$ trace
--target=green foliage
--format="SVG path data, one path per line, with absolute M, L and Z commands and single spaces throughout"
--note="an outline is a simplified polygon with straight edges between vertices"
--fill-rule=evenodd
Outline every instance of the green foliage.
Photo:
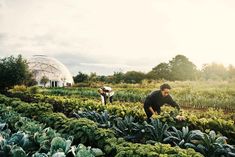
M 36 152 L 36 153 L 31 156 L 34 157 L 48 157 L 48 155 L 44 153 L 40 153 Z
M 120 83 L 124 82 L 124 80 L 125 74 L 121 72 L 114 72 L 113 76 L 112 77 L 112 83 Z
M 25 59 L 24 60 L 20 54 L 18 57 L 14 57 L 12 56 L 0 59 L 0 89 L 3 90 L 7 88 L 10 88 L 16 85 L 28 84 L 26 83 L 31 80 L 32 80 L 30 72 L 29 72 L 27 63 Z
M 0 135 L 2 135 L 2 139 L 0 141 L 0 155 L 9 156 L 24 157 L 29 156 L 38 157 L 57 156 L 61 156 L 72 155 L 75 157 L 81 155 L 83 155 L 82 151 L 87 150 L 86 154 L 92 156 L 100 156 L 104 155 L 100 149 L 82 146 L 82 149 L 80 147 L 72 146 L 73 137 L 70 137 L 67 139 L 64 138 L 54 130 L 50 128 L 43 129 L 44 125 L 37 123 L 37 122 L 21 116 L 17 113 L 13 111 L 12 112 L 12 108 L 6 107 L 1 104 L 0 109 L 1 116 L 0 121 L 5 121 L 10 123 L 18 120 L 15 118 L 19 118 L 22 123 L 20 124 L 11 125 L 14 130 L 9 131 L 7 123 L 0 123 Z M 72 151 L 77 152 L 73 155 Z M 18 130 L 15 134 L 13 131 Z M 34 128 L 38 128 L 37 132 Z M 7 111 L 9 112 L 2 112 Z
M 72 142 L 72 140 L 66 140 L 60 137 L 54 137 L 51 142 L 50 154 L 53 154 L 57 152 L 64 152 L 66 154 L 69 150 L 71 146 Z
M 228 73 L 226 68 L 223 66 L 225 65 L 213 63 L 211 64 L 205 64 L 202 69 L 202 75 L 204 79 L 209 80 L 207 79 L 216 80 L 224 80 L 228 77 Z
M 228 78 L 231 79 L 235 78 L 235 67 L 231 65 L 229 65 L 228 70 Z
M 34 103 L 30 104 L 26 103 L 23 103 L 16 107 L 17 112 L 24 113 L 24 115 L 29 116 L 29 115 L 33 117 L 31 118 L 37 118 L 38 115 L 39 117 L 42 113 L 46 112 L 49 112 L 53 110 L 52 106 L 50 104 L 46 103 Z
M 107 153 L 111 153 L 116 152 L 115 155 L 136 155 L 142 151 L 137 149 L 133 143 L 129 144 L 125 141 L 122 145 L 127 149 L 121 150 L 118 145 L 112 148 L 109 147 L 109 139 L 114 138 L 114 133 L 109 129 L 104 129 L 98 128 L 99 124 L 84 118 L 75 119 L 67 118 L 63 113 L 53 113 L 52 109 L 47 110 L 53 105 L 43 103 L 39 103 L 40 105 L 33 103 L 21 103 L 17 100 L 10 101 L 9 99 L 0 96 L 0 102 L 6 101 L 8 105 L 13 105 L 16 110 L 32 118 L 32 114 L 37 115 L 37 120 L 46 124 L 57 130 L 61 133 L 74 136 L 74 141 L 88 145 L 97 146 L 102 149 Z M 173 145 L 177 145 L 183 148 L 193 148 L 198 151 L 205 154 L 213 150 L 221 154 L 229 154 L 233 153 L 234 149 L 232 146 L 224 143 L 217 146 L 220 140 L 215 140 L 218 139 L 223 139 L 223 137 L 218 135 L 214 138 L 213 134 L 209 133 L 210 134 L 203 133 L 194 135 L 195 131 L 191 131 L 187 128 L 183 128 L 182 131 L 172 127 L 170 131 L 167 123 L 163 123 L 159 120 L 154 120 L 149 124 L 145 123 L 144 128 L 140 121 L 130 116 L 122 116 L 125 118 L 116 118 L 111 124 L 117 128 L 116 135 L 124 137 L 134 137 L 140 140 L 136 142 L 144 142 L 147 140 L 153 140 L 146 143 L 158 144 L 157 141 L 164 141 Z M 200 130 L 206 131 L 210 125 L 210 127 L 216 129 L 220 128 L 223 133 L 227 131 L 232 131 L 234 125 L 228 121 L 223 121 L 217 117 L 218 123 L 212 124 L 217 119 L 205 119 L 194 117 L 192 114 L 186 118 L 186 124 L 191 128 L 201 127 Z M 91 118 L 96 119 L 97 123 L 107 122 L 108 116 L 104 122 L 99 113 L 98 114 L 94 113 L 84 114 Z M 67 100 L 60 104 L 66 106 L 74 105 L 74 102 L 78 103 L 78 101 L 71 101 Z M 57 152 L 60 151 L 66 153 L 65 149 L 61 149 L 62 145 L 56 150 L 57 154 L 63 154 Z M 93 107 L 90 100 L 89 103 L 85 103 L 84 106 Z M 165 118 L 171 118 L 166 116 L 167 112 L 159 116 L 160 120 L 162 115 Z M 103 108 L 99 111 L 105 110 L 105 106 L 99 106 L 98 104 L 97 108 Z M 210 142 L 216 145 L 212 147 L 210 143 L 205 141 L 211 138 Z M 15 127 L 18 128 L 22 125 L 16 123 Z M 118 112 L 119 108 L 113 108 L 117 114 Z M 144 138 L 137 136 L 139 134 L 144 135 Z M 174 117 L 175 113 L 168 112 Z M 221 116 L 217 112 L 214 116 Z M 166 153 L 161 150 L 159 154 Z M 58 142 L 64 146 L 64 142 Z M 145 145 L 141 145 L 140 148 L 145 147 Z M 130 115 L 134 113 L 128 111 Z M 209 112 L 213 115 L 213 110 Z M 153 154 L 158 154 L 154 150 Z M 94 114 L 95 118 L 91 116 L 89 116 Z M 133 108 L 129 108 L 129 110 L 133 110 Z M 170 138 L 166 137 L 170 134 Z M 226 129 L 223 132 L 222 128 Z M 81 104 L 83 101 L 79 101 Z M 45 99 L 49 99 L 47 98 L 43 97 Z M 149 137 L 145 135 L 150 135 Z M 180 151 L 180 153 L 185 154 Z M 103 116 L 107 116 L 107 114 Z M 29 130 L 31 129 L 24 129 Z
M 26 153 L 25 152 L 21 147 L 13 146 L 12 150 L 11 151 L 13 157 L 27 157 Z
M 88 144 L 89 143 L 92 145 L 96 145 L 100 148 L 105 150 L 105 153 L 110 156 L 120 155 L 124 152 L 119 148 L 123 148 L 121 147 L 115 146 L 110 149 L 105 149 L 108 147 L 112 145 L 113 147 L 113 143 L 108 143 L 111 141 L 108 139 L 115 139 L 112 131 L 107 129 L 101 129 L 97 127 L 97 124 L 89 120 L 85 119 L 82 118 L 77 120 L 75 119 L 71 119 L 67 118 L 61 114 L 58 113 L 46 112 L 43 114 L 38 115 L 38 120 L 47 124 L 58 130 L 60 131 L 58 132 L 64 133 L 68 135 L 74 135 L 74 141 L 80 142 Z M 172 148 L 171 147 L 172 152 L 168 152 L 168 147 L 170 146 L 165 146 L 158 144 L 160 146 L 155 146 L 165 148 L 165 151 L 162 151 L 162 149 L 156 149 L 150 148 L 149 150 L 149 146 L 142 145 L 142 144 L 138 145 L 131 143 L 127 143 L 126 141 L 122 141 L 121 145 L 123 146 L 127 145 L 129 146 L 125 148 L 135 151 L 132 155 L 149 152 L 147 153 L 152 154 L 170 154 L 174 153 L 172 151 L 174 151 L 176 155 L 178 153 L 184 154 L 190 156 L 198 154 L 192 151 Z M 65 152 L 57 152 L 56 155 L 61 155 L 65 154 Z M 143 148 L 147 149 L 142 152 L 142 148 Z M 96 149 L 96 153 L 99 152 L 100 154 L 100 151 Z M 90 149 L 92 150 L 92 154 L 94 154 L 94 150 Z M 29 109 L 26 111 L 30 113 Z M 58 148 L 60 149 L 63 145 L 64 146 L 62 143 L 62 146 Z M 39 139 L 41 138 L 36 138 Z M 117 152 L 115 151 L 118 150 Z
M 197 73 L 196 67 L 188 58 L 182 55 L 177 55 L 170 61 L 169 62 L 170 69 L 171 73 L 171 80 L 195 80 L 196 76 L 196 71 Z
M 147 157 L 166 156 L 190 157 L 191 156 L 197 157 L 201 157 L 203 156 L 199 154 L 194 152 L 194 150 L 190 149 L 183 149 L 183 150 L 178 147 L 172 147 L 169 145 L 157 143 L 155 145 L 145 144 L 139 144 L 135 143 L 125 142 L 125 140 L 121 138 L 117 139 L 113 138 L 112 139 L 108 139 L 107 143 L 110 143 L 105 146 L 105 151 L 108 152 L 110 153 L 108 154 L 116 154 L 115 157 L 123 157 L 130 156 L 143 157 Z
M 145 78 L 145 74 L 141 72 L 131 71 L 129 71 L 125 73 L 124 76 L 124 81 L 127 83 L 139 83 Z
M 89 79 L 87 79 L 91 82 L 96 82 L 97 80 L 97 74 L 95 72 L 91 72 L 89 76 Z
M 92 153 L 92 152 L 90 148 L 86 148 L 84 145 L 80 144 L 79 144 L 77 148 L 73 153 L 76 154 L 76 157 L 86 157 L 84 156 L 89 157 L 95 157 Z
M 49 81 L 49 78 L 45 76 L 43 76 L 40 81 L 40 83 L 44 85 L 44 88 Z
M 73 115 L 77 118 L 87 118 L 95 122 L 97 122 L 99 127 L 104 128 L 108 128 L 112 127 L 111 121 L 112 122 L 114 120 L 115 116 L 108 114 L 108 113 L 106 110 L 100 113 L 93 111 L 82 111 L 74 112 Z
M 11 92 L 26 92 L 27 91 L 27 87 L 24 85 L 16 85 L 12 88 L 14 89 L 11 89 Z
M 42 130 L 41 131 L 35 132 L 33 137 L 36 144 L 39 145 L 39 152 L 49 152 L 50 150 L 52 138 L 53 139 L 56 137 L 60 137 L 61 135 L 54 130 L 50 128 L 46 128 Z
M 88 100 L 83 100 L 79 98 L 66 98 L 55 96 L 47 96 L 37 95 L 37 101 L 45 101 L 54 105 L 54 111 L 58 112 L 62 112 L 66 114 L 66 115 L 70 115 L 81 108 L 89 110 L 102 111 L 107 110 L 109 114 L 119 116 L 119 117 L 132 116 L 140 121 L 142 121 L 146 118 L 141 104 L 123 104 L 121 103 L 109 104 L 105 106 L 96 101 Z M 164 111 L 162 113 L 159 117 L 161 121 L 166 122 L 179 128 L 186 125 L 193 129 L 199 129 L 203 131 L 209 129 L 213 129 L 220 132 L 224 135 L 228 137 L 230 142 L 234 143 L 235 132 L 235 128 L 234 123 L 230 120 L 225 120 L 221 117 L 217 117 L 213 118 L 203 119 L 194 115 L 190 113 L 185 112 L 184 115 L 186 118 L 186 120 L 182 122 L 177 122 L 174 118 L 177 114 L 173 111 L 169 110 L 168 113 Z M 216 115 L 212 111 L 207 115 Z M 91 120 L 95 120 L 92 117 Z M 33 100 L 35 100 L 35 96 L 34 98 Z M 225 114 L 221 114 L 221 116 L 223 115 Z
M 170 64 L 165 63 L 161 63 L 159 64 L 155 67 L 147 74 L 147 78 L 150 79 L 159 79 L 157 80 L 161 79 L 170 80 L 171 78 L 171 73 L 170 73 L 171 71 L 169 65 Z
M 208 109 L 206 108 L 211 107 L 218 109 L 222 109 L 226 110 L 231 111 L 231 109 L 235 109 L 235 88 L 234 84 L 231 84 L 227 82 L 222 82 L 218 83 L 212 82 L 195 82 L 189 81 L 191 82 L 169 82 L 172 84 L 173 88 L 171 92 L 175 100 L 183 107 L 197 108 L 201 109 L 202 108 Z M 151 88 L 150 84 L 144 88 L 140 87 L 143 85 L 138 85 L 137 87 L 119 88 L 115 88 L 114 103 L 119 100 L 123 105 L 125 101 L 126 102 L 143 102 L 147 94 L 160 85 L 160 82 Z M 97 91 L 97 88 L 73 88 L 65 89 L 58 88 L 52 89 L 44 90 L 42 94 L 51 95 L 58 95 L 69 96 L 73 97 L 94 99 L 99 100 L 100 96 Z
M 75 76 L 73 78 L 75 83 L 86 82 L 88 81 L 89 76 L 88 75 L 81 72 L 80 72 Z
M 182 131 L 175 128 L 176 127 L 171 127 L 172 129 L 172 131 L 170 131 L 166 132 L 166 137 L 163 141 L 165 142 L 174 144 L 176 146 L 180 146 L 182 148 L 187 148 L 188 144 L 190 146 L 195 144 L 197 141 L 197 139 L 201 137 L 202 133 L 200 130 L 192 130 L 190 131 L 188 127 L 184 127 L 183 126 Z
M 39 93 L 40 89 L 38 86 L 31 86 L 33 87 L 28 87 L 27 92 L 28 90 L 29 94 L 35 94 Z
M 144 125 L 137 123 L 135 119 L 131 116 L 125 116 L 124 119 L 120 118 L 120 117 L 115 119 L 115 123 L 113 127 L 118 137 L 122 137 L 127 140 L 132 141 L 138 142 L 136 140 L 141 141 L 145 132 Z
M 213 131 L 210 131 L 209 134 L 204 133 L 200 136 L 199 137 L 198 143 L 195 147 L 195 145 L 188 145 L 188 147 L 190 147 L 196 150 L 206 156 L 211 157 L 217 157 L 230 155 L 233 156 L 235 152 L 235 148 L 230 145 L 226 144 L 226 142 L 227 138 L 223 136 L 215 135 L 217 134 Z
M 146 123 L 145 122 L 146 132 L 148 136 L 148 137 L 146 138 L 150 140 L 146 142 L 149 143 L 163 142 L 163 140 L 167 133 L 167 131 L 169 127 L 167 123 L 163 123 L 158 119 L 156 120 L 151 120 L 150 124 Z

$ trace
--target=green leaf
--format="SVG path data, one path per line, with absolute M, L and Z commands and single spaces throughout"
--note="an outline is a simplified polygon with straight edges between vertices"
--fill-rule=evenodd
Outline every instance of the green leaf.
M 38 152 L 34 154 L 33 153 L 32 157 L 49 157 L 44 153 L 38 153 Z
M 194 144 L 190 143 L 185 143 L 185 147 L 187 148 L 191 148 L 196 149 L 197 148 Z
M 187 125 L 186 127 L 183 127 L 182 129 L 183 137 L 184 139 L 189 132 L 189 129 Z
M 183 146 L 184 142 L 185 143 L 184 139 L 181 141 L 180 141 L 178 145 L 181 146 Z
M 228 152 L 229 155 L 233 157 L 235 157 L 235 153 L 231 152 Z
M 213 131 L 210 131 L 209 135 L 213 140 L 216 139 L 216 135 L 215 131 L 211 130 Z
M 60 137 L 56 137 L 52 139 L 51 144 L 50 153 L 53 154 L 59 150 L 63 150 L 65 152 L 66 147 L 66 143 L 65 139 L 64 139 Z
M 104 154 L 101 149 L 96 148 L 92 148 L 91 151 L 94 156 L 103 156 Z
M 6 123 L 0 123 L 0 131 L 1 131 L 8 125 Z
M 24 150 L 20 147 L 14 147 L 11 151 L 13 155 L 13 157 L 27 157 L 27 156 Z
M 63 152 L 58 152 L 56 153 L 55 153 L 51 156 L 54 157 L 66 157 L 65 153 Z
M 96 157 L 92 154 L 91 150 L 86 148 L 83 144 L 79 144 L 77 148 L 77 152 L 76 157 Z
M 226 144 L 226 140 L 227 138 L 223 136 L 219 137 L 218 137 L 215 142 L 221 144 Z
M 69 150 L 71 146 L 72 142 L 71 140 L 66 140 L 66 144 L 65 151 L 66 154 Z

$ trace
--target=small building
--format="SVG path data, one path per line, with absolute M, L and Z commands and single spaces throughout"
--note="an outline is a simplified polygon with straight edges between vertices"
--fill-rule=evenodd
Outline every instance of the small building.
M 49 81 L 45 84 L 46 87 L 57 87 L 70 86 L 74 83 L 72 75 L 66 67 L 66 66 L 61 63 L 61 62 L 54 58 L 43 55 L 35 55 L 28 59 L 29 70 L 33 73 L 33 76 L 36 81 L 37 81 L 39 86 L 44 86 L 44 84 L 41 83 L 42 78 L 44 77 L 48 78 Z

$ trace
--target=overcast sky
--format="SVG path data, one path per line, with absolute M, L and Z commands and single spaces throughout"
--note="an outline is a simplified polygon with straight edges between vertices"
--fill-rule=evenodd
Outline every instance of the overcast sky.
M 186 56 L 199 67 L 204 63 L 217 62 L 227 65 L 230 63 L 235 65 L 235 0 L 120 0 L 0 0 L 0 57 L 21 54 L 25 57 L 29 57 L 35 54 L 43 54 L 54 57 L 66 65 L 74 75 L 79 71 L 86 72 L 96 72 L 99 74 L 111 74 L 115 71 L 137 70 L 146 72 L 159 63 L 168 61 L 178 54 L 182 54 Z

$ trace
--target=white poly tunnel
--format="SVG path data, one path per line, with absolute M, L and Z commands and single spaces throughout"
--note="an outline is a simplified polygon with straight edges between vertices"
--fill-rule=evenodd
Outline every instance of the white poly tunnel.
M 42 85 L 41 80 L 44 76 L 49 79 L 45 86 L 48 87 L 56 87 L 71 86 L 74 82 L 73 83 L 73 78 L 71 74 L 64 64 L 63 66 L 61 62 L 54 58 L 43 55 L 34 55 L 34 56 L 28 59 L 28 63 L 30 71 L 34 74 L 33 75 L 34 79 L 37 81 L 39 86 L 43 86 L 43 83 Z

